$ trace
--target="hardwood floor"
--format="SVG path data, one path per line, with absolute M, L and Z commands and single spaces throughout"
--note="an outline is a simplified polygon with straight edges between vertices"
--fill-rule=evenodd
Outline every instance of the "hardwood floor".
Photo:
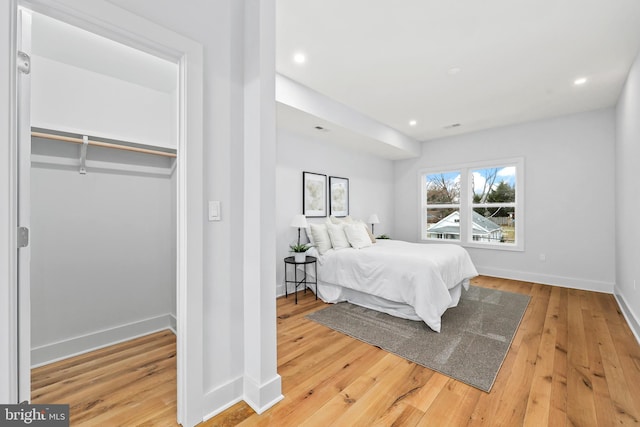
M 474 285 L 527 294 L 532 298 L 509 352 L 490 393 L 486 393 L 305 319 L 305 315 L 325 306 L 309 293 L 299 295 L 299 303 L 296 307 L 291 299 L 280 298 L 277 303 L 278 323 L 278 372 L 282 376 L 283 400 L 261 415 L 256 414 L 242 402 L 202 424 L 208 426 L 477 426 L 604 426 L 640 424 L 640 348 L 611 295 L 487 277 L 473 279 Z
M 70 426 L 175 426 L 176 424 L 176 342 L 174 333 L 167 330 L 47 365 L 32 370 L 32 403 L 63 404 L 70 404 Z
M 299 304 L 294 306 L 292 297 L 278 299 L 278 371 L 282 378 L 284 400 L 259 416 L 243 403 L 237 404 L 200 426 L 453 426 L 604 426 L 640 424 L 640 348 L 611 295 L 487 277 L 473 279 L 475 285 L 532 295 L 532 299 L 491 392 L 486 393 L 305 319 L 305 315 L 326 306 L 311 293 L 299 294 Z M 33 373 L 33 402 L 71 404 L 71 425 L 129 426 L 134 425 L 175 425 L 175 337 L 168 331 L 35 369 Z

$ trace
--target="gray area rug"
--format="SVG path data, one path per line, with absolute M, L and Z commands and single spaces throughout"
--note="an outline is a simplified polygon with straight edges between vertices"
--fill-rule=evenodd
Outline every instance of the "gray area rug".
M 404 358 L 487 392 L 491 389 L 531 297 L 525 295 L 478 287 L 470 286 L 469 290 L 463 292 L 458 306 L 447 310 L 442 317 L 441 333 L 436 333 L 423 322 L 402 319 L 348 303 L 339 303 L 310 314 L 305 317 L 328 327 L 398 355 Z

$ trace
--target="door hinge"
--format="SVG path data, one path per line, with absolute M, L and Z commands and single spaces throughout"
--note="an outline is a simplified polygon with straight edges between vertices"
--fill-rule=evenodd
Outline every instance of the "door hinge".
M 18 50 L 17 55 L 17 66 L 19 71 L 25 74 L 29 74 L 30 72 L 30 59 L 29 55 L 24 52 Z
M 18 227 L 17 240 L 18 249 L 21 248 L 27 247 L 29 243 L 29 229 L 26 227 Z

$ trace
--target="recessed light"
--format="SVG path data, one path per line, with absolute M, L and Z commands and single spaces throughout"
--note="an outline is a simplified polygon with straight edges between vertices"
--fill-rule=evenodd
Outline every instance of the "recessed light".
M 322 132 L 329 132 L 330 130 L 322 126 L 318 125 L 314 127 L 316 128 L 315 129 Z
M 302 64 L 306 62 L 306 58 L 305 54 L 301 53 L 296 53 L 293 58 L 293 61 L 298 64 Z
M 449 129 L 459 127 L 462 125 L 459 123 L 454 123 L 452 124 L 451 124 L 444 126 L 444 129 Z
M 580 78 L 579 78 L 573 81 L 574 85 L 582 85 L 586 83 L 587 82 L 587 78 L 584 77 Z
M 450 75 L 454 75 L 460 73 L 461 69 L 462 68 L 456 67 L 452 67 L 454 68 L 451 68 L 446 72 Z
M 417 121 L 415 120 L 410 120 L 409 123 L 410 126 L 415 126 L 417 125 Z

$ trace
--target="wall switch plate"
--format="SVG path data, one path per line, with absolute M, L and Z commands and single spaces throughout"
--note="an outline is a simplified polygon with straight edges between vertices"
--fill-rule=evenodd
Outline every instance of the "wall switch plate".
M 220 221 L 221 219 L 221 202 L 219 201 L 209 201 L 208 210 L 208 217 L 209 221 Z

